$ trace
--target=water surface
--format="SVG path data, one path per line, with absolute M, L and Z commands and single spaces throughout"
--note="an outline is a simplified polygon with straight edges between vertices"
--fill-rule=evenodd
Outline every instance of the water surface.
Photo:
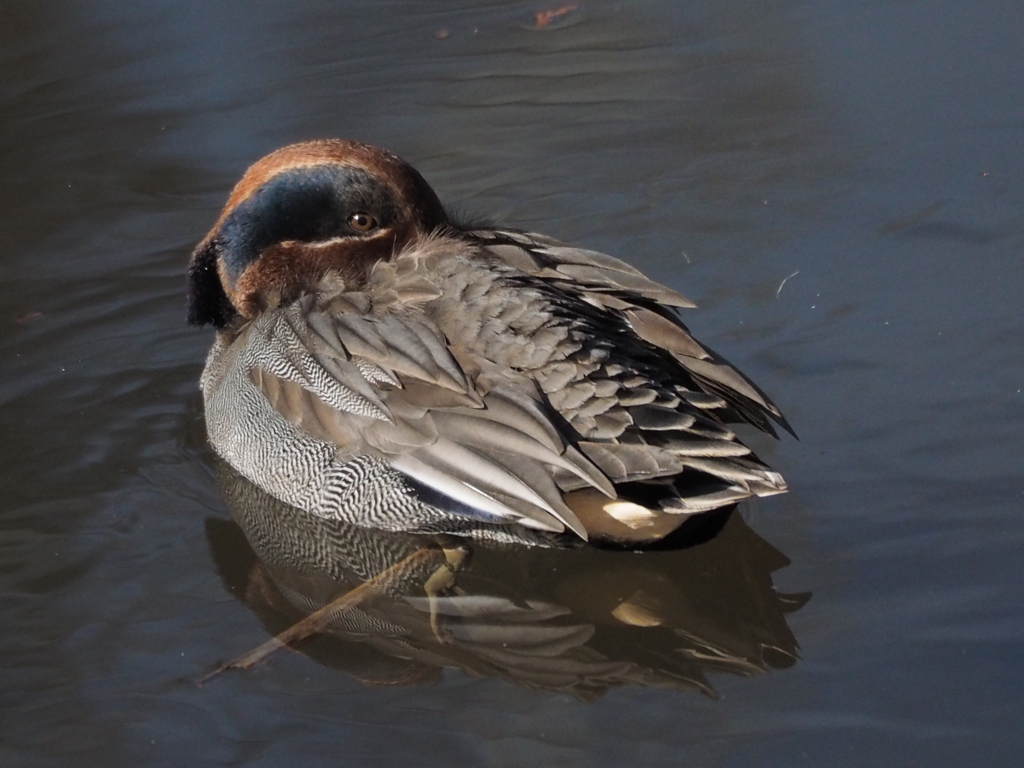
M 2 435 L 0 760 L 4 765 L 357 764 L 616 765 L 1015 765 L 1022 750 L 1024 428 L 1024 259 L 1021 17 L 1016 3 L 755 2 L 590 2 L 539 30 L 533 14 L 561 3 L 380 2 L 211 4 L 199 2 L 51 2 L 12 6 L 0 31 L 0 152 L 6 169 L 0 220 L 0 431 Z M 265 640 L 289 619 L 267 582 L 218 490 L 196 385 L 211 333 L 184 326 L 183 272 L 189 255 L 247 163 L 288 141 L 342 135 L 383 145 L 411 160 L 449 203 L 620 256 L 700 304 L 686 319 L 700 338 L 738 364 L 777 400 L 802 438 L 756 446 L 790 480 L 791 493 L 743 506 L 709 550 L 622 556 L 623 582 L 687 611 L 664 615 L 676 646 L 732 648 L 752 669 L 696 667 L 703 683 L 685 688 L 632 678 L 576 692 L 454 663 L 398 663 L 366 642 L 334 637 L 196 687 L 194 679 Z M 565 631 L 589 624 L 603 662 L 620 661 L 644 621 L 608 621 L 618 602 L 572 602 L 601 592 L 583 564 L 558 579 L 508 556 L 471 563 L 466 593 L 494 595 L 494 583 L 539 585 L 538 604 L 570 609 L 549 619 Z M 783 638 L 800 659 L 786 665 L 763 649 Z

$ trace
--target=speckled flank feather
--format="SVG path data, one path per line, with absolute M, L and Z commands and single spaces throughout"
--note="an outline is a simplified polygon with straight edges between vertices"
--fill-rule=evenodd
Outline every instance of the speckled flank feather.
M 687 515 L 721 507 L 750 496 L 784 492 L 782 476 L 763 465 L 723 422 L 740 420 L 772 433 L 771 420 L 789 428 L 769 398 L 727 362 L 695 341 L 674 311 L 693 304 L 609 255 L 570 247 L 538 234 L 496 229 L 461 231 L 443 221 L 427 230 L 401 241 L 392 258 L 376 262 L 363 277 L 325 263 L 314 276 L 296 269 L 306 283 L 264 297 L 265 309 L 250 317 L 243 311 L 220 331 L 202 380 L 210 439 L 219 454 L 244 475 L 281 500 L 324 517 L 381 529 L 420 531 L 510 525 L 636 542 L 659 538 L 678 526 Z M 334 237 L 331 246 L 359 258 L 360 238 Z M 316 244 L 286 243 L 297 259 Z M 245 268 L 258 275 L 259 261 Z

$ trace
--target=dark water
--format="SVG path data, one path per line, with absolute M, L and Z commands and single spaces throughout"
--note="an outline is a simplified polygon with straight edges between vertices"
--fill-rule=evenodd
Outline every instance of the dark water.
M 355 3 L 51 2 L 11 5 L 0 28 L 2 204 L 0 219 L 0 434 L 4 435 L 0 541 L 0 765 L 116 765 L 1017 765 L 1024 746 L 1024 521 L 1024 311 L 1024 99 L 1024 18 L 1017 2 L 731 2 L 589 2 L 538 31 L 533 13 L 562 3 L 374 2 Z M 487 620 L 433 626 L 421 601 L 374 601 L 363 612 L 393 632 L 353 625 L 248 671 L 233 670 L 199 688 L 194 680 L 288 625 L 299 595 L 326 601 L 352 575 L 299 572 L 258 560 L 220 497 L 195 385 L 211 335 L 184 327 L 183 266 L 246 164 L 281 144 L 322 135 L 358 138 L 390 147 L 414 163 L 450 203 L 621 256 L 701 304 L 688 323 L 771 393 L 802 437 L 757 448 L 788 477 L 792 493 L 742 508 L 714 540 L 686 552 L 645 555 L 474 553 L 457 588 Z

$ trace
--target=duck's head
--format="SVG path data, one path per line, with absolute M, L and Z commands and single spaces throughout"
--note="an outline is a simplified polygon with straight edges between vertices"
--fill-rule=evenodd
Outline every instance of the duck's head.
M 192 324 L 225 327 L 237 317 L 248 318 L 314 288 L 329 270 L 337 272 L 354 288 L 363 281 L 374 262 L 387 259 L 417 238 L 450 227 L 449 219 L 435 193 L 417 171 L 395 155 L 370 145 L 340 140 L 302 142 L 276 151 L 251 166 L 234 188 L 215 226 L 194 251 L 189 268 L 188 320 Z

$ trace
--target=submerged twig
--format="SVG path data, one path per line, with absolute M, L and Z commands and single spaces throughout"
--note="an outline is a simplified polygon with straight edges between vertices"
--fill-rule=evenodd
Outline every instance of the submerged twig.
M 395 576 L 411 566 L 418 566 L 420 562 L 436 555 L 438 550 L 422 547 L 407 557 L 356 587 L 338 597 L 256 648 L 218 667 L 200 679 L 196 684 L 201 686 L 229 669 L 248 669 L 262 662 L 280 648 L 296 644 L 322 631 L 334 621 L 338 613 L 356 606 L 364 600 L 386 588 Z

